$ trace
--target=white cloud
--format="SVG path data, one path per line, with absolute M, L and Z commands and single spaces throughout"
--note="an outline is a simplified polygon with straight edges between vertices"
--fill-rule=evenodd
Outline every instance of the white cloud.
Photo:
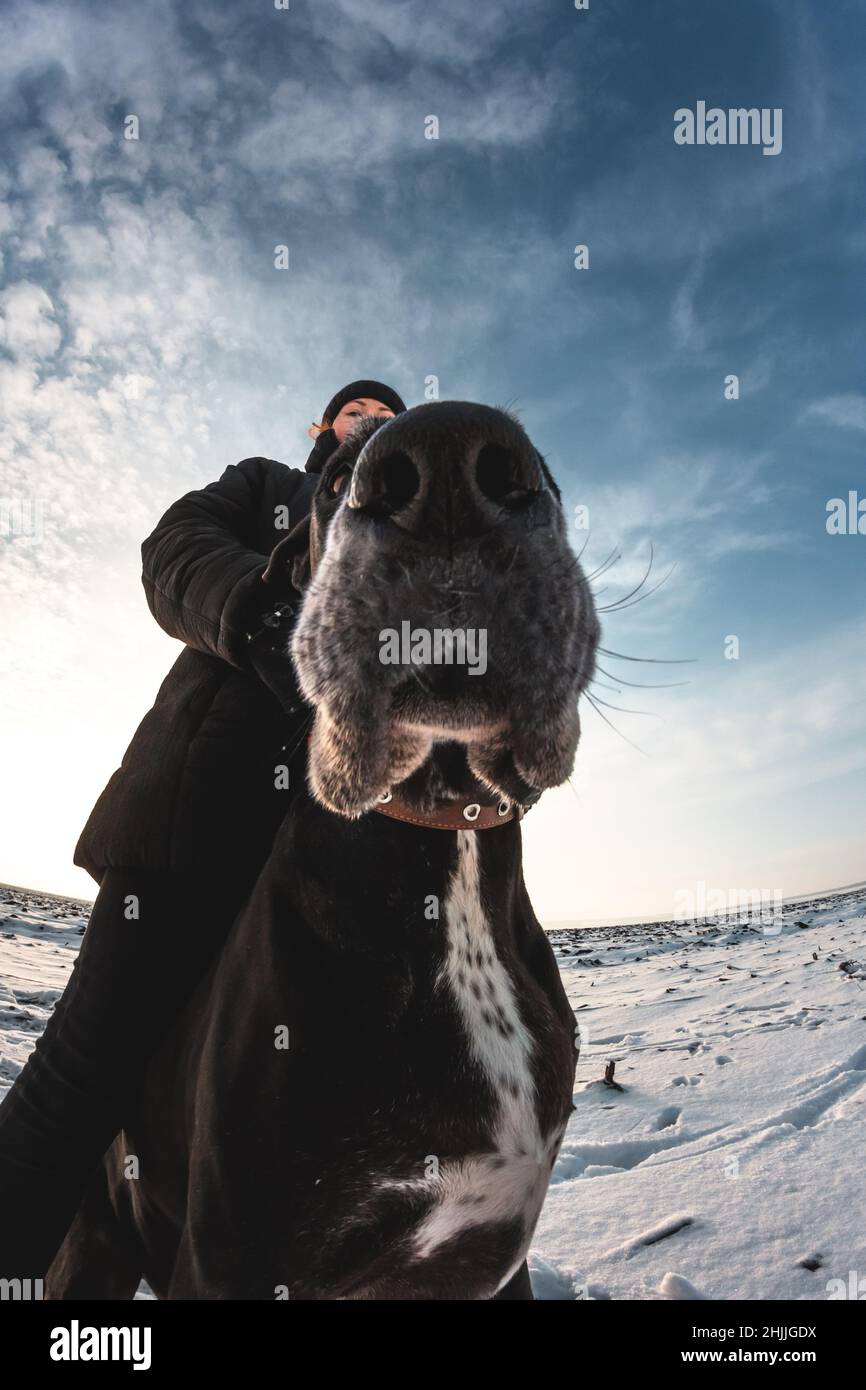
M 679 347 L 699 351 L 703 350 L 706 340 L 705 327 L 698 318 L 696 306 L 696 297 L 703 278 L 704 268 L 704 260 L 701 255 L 694 263 L 678 287 L 671 308 L 671 320 L 675 341 Z
M 566 488 L 566 511 L 572 516 L 575 505 L 589 505 L 589 533 L 573 530 L 571 540 L 577 550 L 588 539 L 583 567 L 590 571 L 614 551 L 622 557 L 598 582 L 601 603 L 610 604 L 626 594 L 641 579 L 653 548 L 653 566 L 648 588 L 674 567 L 671 578 L 637 610 L 643 632 L 668 627 L 675 616 L 685 610 L 693 610 L 710 578 L 710 564 L 741 553 L 786 549 L 798 540 L 790 526 L 781 523 L 776 531 L 767 529 L 767 505 L 777 489 L 766 480 L 773 475 L 769 455 L 734 455 L 719 449 L 696 454 L 652 455 L 641 460 L 639 476 L 598 485 L 585 484 L 579 492 L 572 482 Z
M 36 361 L 53 356 L 60 345 L 62 334 L 54 316 L 54 306 L 50 297 L 38 284 L 22 281 L 12 285 L 0 295 L 0 340 L 12 354 L 27 361 Z
M 845 394 L 827 397 L 811 403 L 804 412 L 801 418 L 806 420 L 817 417 L 841 428 L 866 430 L 866 396 L 857 394 Z

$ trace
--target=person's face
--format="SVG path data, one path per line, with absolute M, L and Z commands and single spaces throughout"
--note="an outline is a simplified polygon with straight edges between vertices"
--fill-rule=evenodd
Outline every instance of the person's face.
M 367 415 L 374 415 L 385 418 L 394 417 L 394 411 L 379 401 L 371 398 L 361 398 L 349 402 L 342 407 L 332 424 L 339 443 L 343 442 L 348 432 L 359 419 Z

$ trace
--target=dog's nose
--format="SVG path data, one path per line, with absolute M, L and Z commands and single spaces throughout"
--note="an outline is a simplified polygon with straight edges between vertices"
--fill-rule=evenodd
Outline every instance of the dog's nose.
M 520 425 L 503 411 L 469 402 L 438 402 L 414 408 L 388 421 L 366 444 L 355 465 L 347 506 L 370 516 L 389 517 L 396 525 L 422 539 L 455 541 L 486 533 L 511 513 L 528 505 L 545 486 L 538 456 Z

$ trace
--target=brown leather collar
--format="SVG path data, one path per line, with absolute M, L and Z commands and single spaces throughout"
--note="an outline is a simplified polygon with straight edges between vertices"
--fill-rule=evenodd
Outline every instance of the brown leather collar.
M 387 793 L 385 798 L 373 809 L 384 815 L 418 826 L 448 830 L 481 830 L 501 826 L 516 818 L 521 820 L 525 812 L 523 806 L 504 799 L 493 805 L 486 805 L 461 799 L 456 799 L 442 803 L 430 811 L 417 809 L 392 793 Z

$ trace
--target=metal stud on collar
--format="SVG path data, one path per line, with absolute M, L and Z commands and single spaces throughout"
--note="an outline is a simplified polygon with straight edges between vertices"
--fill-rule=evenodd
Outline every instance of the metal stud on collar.
M 497 809 L 497 814 L 502 817 L 508 814 L 511 808 L 511 803 L 506 800 L 501 800 Z
M 386 804 L 392 800 L 393 793 L 389 790 L 377 797 L 377 801 L 381 804 Z
M 477 820 L 481 812 L 481 806 L 477 803 L 471 803 L 463 808 L 462 813 L 465 819 L 471 822 Z

